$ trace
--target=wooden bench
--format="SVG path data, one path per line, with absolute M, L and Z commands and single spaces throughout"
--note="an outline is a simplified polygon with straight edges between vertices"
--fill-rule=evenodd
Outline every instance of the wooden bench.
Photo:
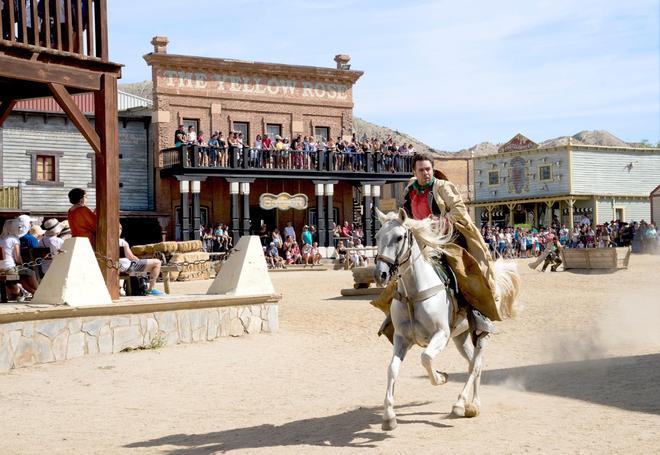
M 15 273 L 2 273 L 0 276 L 0 302 L 5 304 L 8 300 L 7 291 L 7 285 L 14 284 L 20 282 L 20 278 L 19 274 Z M 4 250 L 0 248 L 0 260 L 4 260 Z
M 628 267 L 631 251 L 630 247 L 618 248 L 572 248 L 574 249 L 563 248 L 561 253 L 564 269 L 570 269 L 574 268 L 581 269 L 624 269 Z
M 128 297 L 134 295 L 133 292 L 130 277 L 144 277 L 149 279 L 149 273 L 142 271 L 128 271 L 126 272 L 120 272 L 119 275 L 120 280 L 123 280 L 123 287 L 125 292 Z

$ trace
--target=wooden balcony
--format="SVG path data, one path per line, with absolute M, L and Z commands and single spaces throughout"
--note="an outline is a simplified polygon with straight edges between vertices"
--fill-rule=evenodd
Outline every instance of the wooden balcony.
M 322 177 L 345 180 L 361 181 L 367 179 L 377 179 L 389 182 L 405 181 L 412 176 L 411 164 L 413 156 L 405 155 L 386 155 L 380 152 L 368 152 L 359 154 L 334 151 L 316 151 L 312 152 L 290 151 L 286 154 L 273 150 L 241 149 L 231 146 L 227 150 L 209 147 L 185 146 L 165 149 L 160 152 L 159 163 L 162 177 L 187 175 L 249 177 L 297 179 L 302 178 L 318 178 Z
M 2 0 L 0 27 L 0 92 L 3 99 L 22 99 L 53 95 L 46 84 L 58 83 L 69 88 L 70 93 L 100 90 L 100 73 L 110 73 L 120 78 L 121 66 L 110 62 L 108 56 L 107 0 Z M 17 84 L 17 78 L 25 81 Z

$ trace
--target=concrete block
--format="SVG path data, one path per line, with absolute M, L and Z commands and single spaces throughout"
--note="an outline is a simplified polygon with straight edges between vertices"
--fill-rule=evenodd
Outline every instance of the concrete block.
M 261 244 L 258 236 L 244 236 L 239 241 L 229 258 L 224 264 L 208 290 L 207 294 L 221 294 L 241 296 L 271 294 L 275 293 L 268 271 Z
M 66 304 L 73 307 L 104 305 L 113 304 L 107 289 L 93 250 L 88 239 L 83 237 L 76 237 L 65 240 L 62 249 L 64 253 L 57 255 L 54 259 L 35 294 L 32 303 L 39 304 Z

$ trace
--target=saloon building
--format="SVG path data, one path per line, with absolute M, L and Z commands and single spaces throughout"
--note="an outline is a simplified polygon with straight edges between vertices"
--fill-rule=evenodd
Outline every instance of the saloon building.
M 660 148 L 615 147 L 575 144 L 569 139 L 563 146 L 541 147 L 519 133 L 500 148 L 497 154 L 475 157 L 473 177 L 475 198 L 472 203 L 478 221 L 504 226 L 523 224 L 534 226 L 547 226 L 554 222 L 571 226 L 587 218 L 592 224 L 600 224 L 614 220 L 630 221 L 649 220 L 651 216 L 650 193 L 658 185 L 660 173 Z
M 298 135 L 315 137 L 319 140 L 352 138 L 353 86 L 364 73 L 350 69 L 350 56 L 336 55 L 336 68 L 275 64 L 167 54 L 167 37 L 155 37 L 152 41 L 155 50 L 144 57 L 152 69 L 154 110 L 153 123 L 156 175 L 156 209 L 171 214 L 170 222 L 166 229 L 170 236 L 182 239 L 199 237 L 199 226 L 219 222 L 228 224 L 234 237 L 257 231 L 262 222 L 272 229 L 292 220 L 298 234 L 304 225 L 317 225 L 320 246 L 332 246 L 331 231 L 333 223 L 351 222 L 360 216 L 364 226 L 366 243 L 370 245 L 375 227 L 373 207 L 379 204 L 385 185 L 408 180 L 410 157 L 401 157 L 393 167 L 378 153 L 365 153 L 361 167 L 349 163 L 356 158 L 339 152 L 319 151 L 305 155 L 305 163 L 296 162 L 301 156 L 289 156 L 289 163 L 282 166 L 265 164 L 270 158 L 250 149 L 258 136 L 293 140 Z M 225 163 L 207 148 L 187 145 L 174 148 L 175 133 L 179 125 L 203 131 L 207 141 L 212 132 L 241 132 L 246 148 L 229 147 Z

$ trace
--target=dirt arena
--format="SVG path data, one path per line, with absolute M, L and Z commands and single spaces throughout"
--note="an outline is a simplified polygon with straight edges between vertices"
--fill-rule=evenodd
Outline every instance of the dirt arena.
M 0 428 L 0 453 L 182 453 L 205 454 L 220 452 L 253 453 L 547 453 L 659 453 L 660 440 L 660 256 L 632 256 L 629 270 L 614 273 L 546 272 L 531 271 L 524 260 L 518 261 L 523 280 L 522 299 L 527 309 L 519 320 L 497 323 L 500 333 L 492 338 L 485 360 L 481 415 L 474 419 L 457 419 L 448 415 L 465 378 L 466 365 L 452 343 L 436 358 L 435 367 L 450 374 L 449 384 L 431 387 L 420 362 L 421 348 L 413 348 L 404 362 L 395 394 L 400 427 L 387 434 L 380 429 L 387 365 L 391 355 L 390 343 L 374 335 L 383 317 L 363 299 L 339 298 L 339 289 L 353 284 L 349 271 L 271 273 L 276 289 L 284 295 L 280 310 L 280 333 L 89 358 L 22 369 L 0 375 L 0 401 L 3 413 Z M 205 291 L 209 282 L 180 284 L 178 291 Z

